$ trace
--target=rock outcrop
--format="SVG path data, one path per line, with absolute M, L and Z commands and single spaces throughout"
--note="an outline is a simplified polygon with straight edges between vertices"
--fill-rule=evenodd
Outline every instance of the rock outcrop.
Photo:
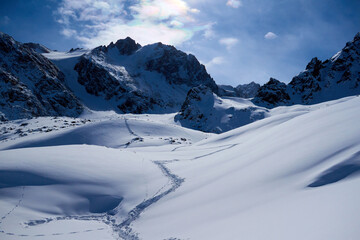
M 249 100 L 245 100 L 241 103 L 233 100 L 221 98 L 214 94 L 211 89 L 202 85 L 193 88 L 188 92 L 187 97 L 182 106 L 180 112 L 176 115 L 174 119 L 179 122 L 182 126 L 206 132 L 219 133 L 225 132 L 230 130 L 250 123 L 265 117 L 267 113 L 267 109 L 254 106 Z

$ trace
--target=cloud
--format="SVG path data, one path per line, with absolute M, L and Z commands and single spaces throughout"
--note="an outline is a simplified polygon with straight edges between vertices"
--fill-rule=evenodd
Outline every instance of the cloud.
M 0 19 L 0 24 L 3 25 L 8 25 L 10 22 L 10 18 L 7 16 L 5 16 Z
M 65 27 L 60 32 L 67 37 L 73 37 L 82 43 L 84 47 L 90 48 L 105 44 L 129 36 L 133 38 L 141 44 L 147 44 L 161 41 L 166 44 L 178 45 L 192 38 L 195 32 L 206 30 L 207 23 L 198 23 L 195 18 L 199 11 L 198 9 L 192 8 L 183 0 L 143 0 L 127 2 L 119 0 L 63 0 L 56 12 L 57 21 Z M 77 31 L 70 31 L 70 29 L 76 29 Z
M 225 46 L 228 49 L 226 50 L 230 50 L 233 47 L 238 43 L 238 39 L 234 38 L 223 38 L 219 40 L 219 42 L 220 44 Z
M 264 37 L 266 39 L 270 40 L 274 39 L 278 37 L 278 35 L 276 35 L 276 34 L 272 32 L 269 32 L 265 34 Z
M 66 37 L 69 38 L 76 35 L 77 34 L 76 30 L 75 30 L 68 28 L 64 28 L 60 33 Z
M 206 39 L 210 39 L 215 37 L 216 35 L 214 30 L 213 29 L 213 25 L 217 24 L 216 23 L 212 23 L 207 25 L 206 24 L 203 35 Z
M 242 6 L 242 2 L 239 0 L 228 0 L 226 4 L 228 6 L 234 8 L 238 8 Z
M 220 65 L 224 63 L 225 63 L 225 59 L 223 57 L 219 56 L 215 57 L 212 60 L 205 64 L 208 68 L 210 68 L 214 66 L 215 65 Z

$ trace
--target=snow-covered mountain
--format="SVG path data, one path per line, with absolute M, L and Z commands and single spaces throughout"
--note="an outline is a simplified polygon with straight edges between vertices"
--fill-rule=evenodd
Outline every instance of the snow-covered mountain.
M 154 113 L 175 112 L 179 110 L 181 105 L 185 99 L 187 93 L 191 88 L 202 84 L 207 86 L 217 93 L 217 86 L 214 81 L 206 71 L 204 66 L 199 63 L 195 56 L 182 52 L 171 46 L 160 43 L 153 44 L 142 47 L 129 37 L 106 46 L 102 46 L 95 49 L 81 57 L 79 62 L 74 66 L 78 74 L 78 82 L 83 85 L 88 93 L 99 97 L 108 100 L 113 109 L 125 113 Z
M 64 76 L 54 64 L 32 48 L 38 45 L 26 44 L 22 44 L 16 41 L 10 36 L 0 32 L 0 120 L 10 119 L 29 118 L 39 116 L 69 116 L 76 117 L 83 111 L 83 107 L 74 95 L 64 84 Z
M 255 104 L 268 107 L 272 107 L 282 105 L 305 104 L 312 104 L 337 99 L 348 96 L 360 94 L 360 32 L 358 32 L 352 41 L 347 43 L 345 47 L 331 58 L 325 61 L 314 58 L 310 61 L 305 70 L 293 78 L 291 82 L 287 85 L 276 80 L 272 79 L 266 84 L 261 87 L 253 101 Z
M 179 111 L 188 91 L 192 88 L 201 84 L 208 86 L 214 92 L 218 93 L 218 87 L 205 68 L 193 55 L 184 53 L 171 46 L 158 43 L 142 47 L 130 38 L 122 39 L 107 46 L 101 46 L 92 50 L 74 49 L 65 53 L 53 51 L 39 44 L 31 43 L 21 44 L 5 34 L 1 34 L 1 72 L 3 101 L 0 109 L 2 119 L 12 119 L 51 115 L 76 116 L 80 114 L 84 107 L 94 110 L 112 110 L 123 113 L 166 113 Z M 13 111 L 8 110 L 11 108 L 18 109 Z
M 360 32 L 352 42 L 347 43 L 345 48 L 329 60 L 323 62 L 315 58 L 308 64 L 305 71 L 296 76 L 288 85 L 272 79 L 262 87 L 253 82 L 235 87 L 223 85 L 217 86 L 211 77 L 193 55 L 184 53 L 171 46 L 159 43 L 142 46 L 129 37 L 108 45 L 98 47 L 92 50 L 74 49 L 65 53 L 52 51 L 39 44 L 32 43 L 20 44 L 5 34 L 1 34 L 2 48 L 1 47 L 2 60 L 1 74 L 2 84 L 1 120 L 41 116 L 77 116 L 86 108 L 93 110 L 113 110 L 120 113 L 172 113 L 180 111 L 177 120 L 185 126 L 212 132 L 223 132 L 243 125 L 266 116 L 262 109 L 247 101 L 236 99 L 256 97 L 251 101 L 257 105 L 270 108 L 281 105 L 312 104 L 347 96 L 359 94 L 360 72 Z M 197 90 L 188 95 L 190 89 L 204 85 L 215 95 L 211 106 L 192 99 Z M 203 120 L 199 116 L 206 116 L 207 121 L 199 125 Z

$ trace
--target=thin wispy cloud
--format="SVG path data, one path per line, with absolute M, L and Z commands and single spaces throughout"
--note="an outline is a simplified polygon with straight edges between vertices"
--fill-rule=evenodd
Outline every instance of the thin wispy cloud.
M 67 28 L 65 28 L 61 30 L 61 34 L 68 38 L 72 37 L 77 35 L 77 32 L 75 30 Z
M 208 23 L 197 24 L 196 17 L 200 10 L 190 7 L 184 0 L 141 0 L 129 6 L 129 1 L 125 6 L 125 1 L 105 0 L 63 0 L 56 12 L 57 21 L 63 25 L 62 34 L 67 37 L 73 37 L 80 41 L 84 46 L 89 48 L 101 45 L 107 44 L 112 41 L 129 36 L 133 38 L 141 44 L 147 44 L 161 41 L 167 44 L 177 45 L 192 38 L 195 32 L 206 30 Z M 70 27 L 74 25 L 79 27 L 76 30 Z
M 226 4 L 228 6 L 234 8 L 238 8 L 242 6 L 242 2 L 239 0 L 228 0 Z
M 268 40 L 270 40 L 274 39 L 278 37 L 278 35 L 272 32 L 269 32 L 265 34 L 264 38 Z
M 216 65 L 220 65 L 224 63 L 225 63 L 225 58 L 220 56 L 216 56 L 218 57 L 215 57 L 209 61 L 209 62 L 205 64 L 206 66 L 206 67 L 210 68 Z
M 229 38 L 223 38 L 219 40 L 219 42 L 220 44 L 225 46 L 227 49 L 228 50 L 229 50 L 235 46 L 237 44 L 239 40 L 236 38 L 231 37 Z

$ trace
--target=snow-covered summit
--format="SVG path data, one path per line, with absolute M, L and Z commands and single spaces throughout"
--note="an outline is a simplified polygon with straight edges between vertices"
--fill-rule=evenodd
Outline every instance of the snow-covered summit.
M 175 47 L 158 43 L 147 45 L 142 47 L 129 37 L 110 44 L 107 46 L 101 46 L 94 49 L 89 53 L 81 57 L 79 61 L 74 68 L 78 74 L 76 81 L 83 85 L 88 93 L 103 99 L 107 100 L 114 110 L 125 113 L 152 113 L 175 112 L 179 110 L 181 105 L 185 99 L 187 92 L 193 87 L 203 84 L 212 89 L 212 91 L 217 92 L 218 88 L 214 81 L 206 71 L 205 67 L 199 63 L 195 56 L 179 51 Z

